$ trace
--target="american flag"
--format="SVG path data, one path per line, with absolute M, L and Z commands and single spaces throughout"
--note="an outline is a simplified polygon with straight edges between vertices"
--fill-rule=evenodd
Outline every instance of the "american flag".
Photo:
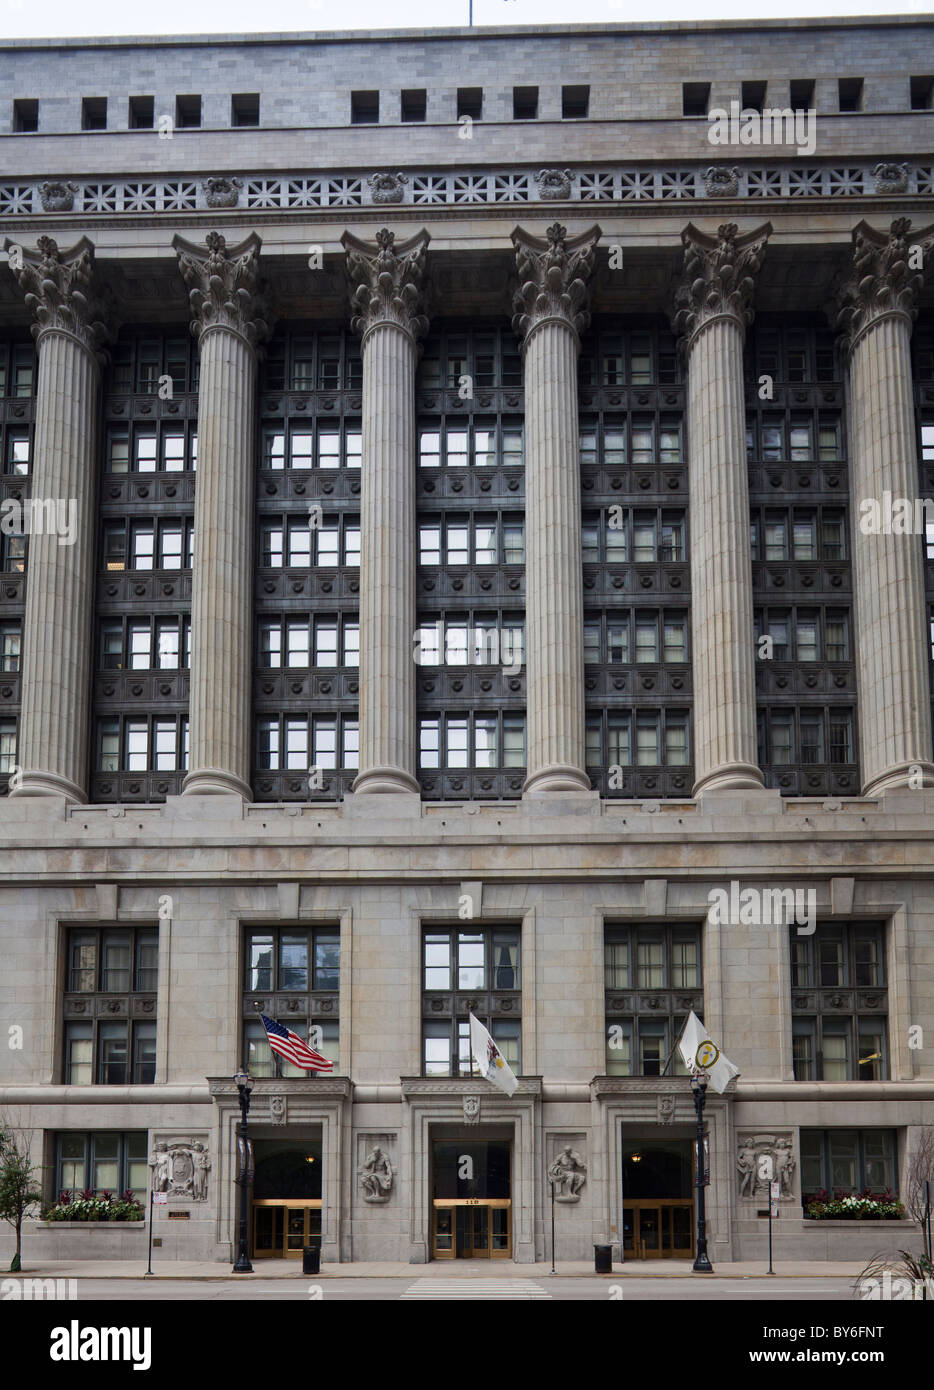
M 299 1068 L 309 1070 L 329 1072 L 333 1071 L 334 1063 L 309 1047 L 306 1042 L 296 1034 L 262 1013 L 261 1018 L 271 1049 Z

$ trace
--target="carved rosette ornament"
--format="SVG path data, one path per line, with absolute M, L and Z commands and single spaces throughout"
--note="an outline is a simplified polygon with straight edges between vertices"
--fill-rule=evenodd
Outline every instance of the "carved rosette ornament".
M 709 198 L 738 196 L 740 171 L 737 167 L 719 166 L 710 166 L 703 175 L 706 193 Z
M 238 206 L 242 182 L 239 178 L 231 177 L 209 177 L 204 180 L 203 186 L 206 205 L 212 209 L 232 208 Z
M 907 192 L 908 184 L 909 165 L 906 161 L 901 163 L 889 162 L 880 162 L 873 167 L 872 172 L 875 182 L 875 190 L 877 194 L 885 195 L 890 194 L 902 194 Z
M 556 222 L 546 230 L 545 239 L 536 237 L 517 227 L 511 235 L 515 249 L 518 286 L 513 295 L 514 315 L 512 325 L 524 351 L 533 332 L 541 323 L 559 321 L 567 325 L 579 339 L 586 331 L 590 321 L 588 283 L 593 272 L 600 229 L 595 227 L 568 239 L 565 227 Z
M 35 316 L 31 332 L 38 343 L 44 332 L 55 331 L 70 334 L 92 353 L 102 366 L 106 360 L 105 345 L 112 338 L 115 328 L 109 297 L 94 282 L 93 245 L 84 237 L 69 250 L 62 252 L 52 237 L 40 236 L 35 251 L 24 248 L 14 273 L 25 295 L 25 303 Z
M 901 314 L 911 323 L 917 315 L 919 294 L 924 280 L 924 271 L 915 261 L 926 263 L 934 244 L 934 226 L 929 226 L 909 240 L 910 218 L 898 218 L 892 222 L 888 232 L 878 230 L 862 220 L 853 231 L 853 264 L 838 290 L 838 303 L 835 326 L 842 335 L 845 350 L 850 353 L 860 335 L 880 318 L 892 314 Z
M 538 185 L 540 198 L 544 201 L 562 201 L 570 199 L 572 177 L 569 169 L 547 168 L 539 171 L 535 176 Z
M 714 318 L 733 317 L 744 332 L 755 316 L 752 303 L 756 276 L 761 266 L 772 227 L 769 222 L 752 231 L 740 235 L 736 223 L 719 225 L 715 236 L 704 233 L 690 223 L 682 232 L 682 241 L 685 251 L 681 283 L 676 292 L 672 320 L 675 332 L 681 335 L 680 347 L 685 350 L 699 330 Z
M 268 308 L 259 290 L 259 266 L 260 238 L 254 233 L 237 245 L 228 249 L 225 236 L 212 230 L 206 236 L 204 249 L 176 235 L 173 244 L 177 252 L 180 272 L 188 288 L 192 317 L 192 333 L 199 338 L 210 329 L 221 328 L 237 333 L 256 349 L 269 334 Z
M 38 187 L 43 210 L 47 212 L 67 212 L 73 210 L 75 198 L 79 191 L 79 185 L 70 181 L 45 181 Z
M 382 324 L 393 324 L 418 341 L 428 331 L 428 319 L 424 312 L 424 293 L 429 235 L 425 229 L 397 245 L 393 231 L 383 228 L 376 233 L 375 245 L 361 240 L 350 233 L 344 233 L 342 243 L 345 247 L 350 288 L 351 327 L 363 338 L 370 329 Z
M 379 172 L 369 175 L 367 181 L 371 189 L 372 201 L 376 204 L 390 204 L 399 203 L 403 201 L 405 187 L 409 181 L 408 176 L 401 171 L 396 173 L 388 172 Z

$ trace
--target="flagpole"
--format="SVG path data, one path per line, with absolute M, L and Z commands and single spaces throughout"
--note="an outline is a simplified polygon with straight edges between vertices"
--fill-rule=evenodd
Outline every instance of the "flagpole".
M 555 1180 L 550 1178 L 551 1198 L 551 1242 L 552 1260 L 551 1275 L 556 1274 L 555 1261 Z

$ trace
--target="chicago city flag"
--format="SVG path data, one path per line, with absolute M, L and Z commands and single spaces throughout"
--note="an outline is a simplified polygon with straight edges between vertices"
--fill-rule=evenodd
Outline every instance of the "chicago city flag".
M 705 1026 L 692 1011 L 688 1016 L 678 1046 L 685 1065 L 692 1074 L 700 1070 L 706 1073 L 712 1088 L 722 1095 L 732 1078 L 741 1074 L 738 1068 L 723 1055 L 711 1040 Z
M 471 1012 L 469 1016 L 471 1052 L 482 1076 L 509 1096 L 513 1095 L 518 1085 L 517 1079 L 505 1060 L 490 1034 Z

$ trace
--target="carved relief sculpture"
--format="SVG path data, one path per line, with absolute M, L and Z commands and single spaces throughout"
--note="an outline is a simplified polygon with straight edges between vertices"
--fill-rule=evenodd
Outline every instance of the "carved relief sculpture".
M 778 1180 L 781 1185 L 781 1197 L 790 1198 L 793 1194 L 794 1171 L 796 1166 L 793 1154 L 793 1142 L 790 1136 L 778 1136 L 774 1134 L 743 1135 L 737 1142 L 736 1168 L 738 1179 L 738 1196 L 749 1200 L 769 1195 L 771 1182 Z
M 565 1146 L 559 1152 L 549 1167 L 548 1176 L 555 1184 L 555 1192 L 556 1200 L 562 1202 L 578 1202 L 587 1178 L 587 1166 L 579 1153 L 570 1146 Z
M 376 1146 L 371 1150 L 360 1170 L 360 1184 L 364 1194 L 364 1201 L 371 1203 L 384 1203 L 389 1200 L 392 1190 L 394 1178 L 394 1170 L 387 1156 L 380 1147 Z

